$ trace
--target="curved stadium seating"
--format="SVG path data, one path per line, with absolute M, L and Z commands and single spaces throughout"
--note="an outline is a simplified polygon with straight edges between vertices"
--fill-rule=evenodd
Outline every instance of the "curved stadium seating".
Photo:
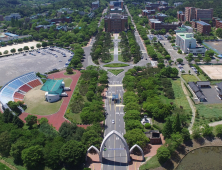
M 33 88 L 42 84 L 41 80 L 37 77 L 35 72 L 31 72 L 16 78 L 9 82 L 4 86 L 1 88 L 0 93 L 0 100 L 2 104 L 5 104 L 9 102 L 10 101 L 16 101 L 21 100 L 21 102 L 24 98 L 25 93 L 32 89 Z

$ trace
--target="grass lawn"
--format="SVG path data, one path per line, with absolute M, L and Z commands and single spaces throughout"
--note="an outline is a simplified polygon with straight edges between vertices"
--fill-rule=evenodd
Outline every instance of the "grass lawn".
M 139 170 L 144 170 L 153 169 L 161 166 L 161 165 L 158 160 L 157 156 L 156 155 L 154 156 L 144 164 L 145 165 L 140 166 Z
M 72 122 L 79 123 L 79 124 L 82 123 L 80 116 L 80 113 L 82 112 L 77 113 L 73 113 L 69 106 L 68 106 L 65 114 L 65 118 L 66 118 Z M 74 91 L 73 94 L 79 92 L 79 87 L 81 79 L 81 76 L 80 79 L 78 81 Z M 84 102 L 88 102 L 87 98 L 85 97 L 87 96 L 82 96 L 84 100 Z M 69 105 L 71 102 L 70 100 L 70 102 Z M 71 99 L 72 101 L 72 98 Z
M 175 80 L 170 81 L 172 82 L 172 87 L 174 92 L 175 98 L 176 99 L 169 99 L 166 97 L 162 95 L 161 94 L 161 99 L 164 103 L 168 103 L 168 105 L 171 101 L 172 102 L 179 108 L 181 105 L 183 108 L 183 109 L 187 114 L 190 113 L 191 109 L 186 97 L 183 91 L 181 84 L 180 78 L 179 78 Z
M 199 117 L 196 117 L 196 119 L 195 123 L 200 125 L 204 123 L 208 123 L 216 121 L 222 120 L 222 113 L 221 115 L 222 109 L 222 104 L 198 104 L 200 105 L 196 105 L 196 109 L 198 109 Z
M 125 70 L 123 69 L 109 69 L 107 70 L 115 75 L 117 75 L 123 71 Z
M 10 168 L 0 162 L 0 170 L 12 170 Z
M 75 75 L 76 73 L 77 72 L 73 72 L 73 74 L 69 74 L 66 72 L 65 71 L 64 75 L 69 75 L 67 76 L 71 75 Z
M 65 84 L 65 87 L 70 87 L 71 83 L 72 83 L 72 79 L 70 78 L 64 78 L 63 80 Z
M 113 46 L 110 50 L 110 53 L 114 53 L 114 48 Z
M 48 103 L 50 102 L 45 101 L 45 91 L 40 90 L 42 86 L 36 86 L 38 87 L 34 88 L 28 92 L 25 96 L 24 101 L 27 106 L 27 108 L 25 111 L 28 113 L 36 115 L 48 115 L 56 113 L 59 109 L 63 101 L 63 99 L 53 103 Z M 70 85 L 71 81 L 70 83 L 69 77 L 66 81 L 64 80 L 67 84 L 66 86 Z
M 186 74 L 182 74 L 182 78 L 188 83 L 189 82 L 195 82 L 199 80 L 193 75 Z
M 111 63 L 113 64 L 107 64 L 103 66 L 105 67 L 123 67 L 130 66 L 128 64 L 116 63 Z
M 119 55 L 118 53 L 118 61 L 125 62 L 123 59 L 121 52 Z
M 220 81 L 212 80 L 211 82 L 210 80 L 211 85 L 217 85 L 215 84 L 222 82 Z
M 201 81 L 207 81 L 206 77 L 202 74 L 201 74 L 197 77 L 199 77 Z
M 5 158 L 4 156 L 3 160 L 16 168 L 18 169 L 16 170 L 27 170 L 27 168 L 20 165 L 16 165 L 14 162 L 14 159 L 11 157 L 9 157 Z M 0 165 L 0 170 L 5 170 L 1 168 L 1 163 Z M 4 169 L 7 170 L 11 170 L 11 169 L 7 167 L 9 169 Z

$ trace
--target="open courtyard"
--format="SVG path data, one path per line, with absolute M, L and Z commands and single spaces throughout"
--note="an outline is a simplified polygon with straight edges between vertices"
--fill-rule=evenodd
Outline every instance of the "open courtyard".
M 11 56 L 5 57 L 0 58 L 0 68 L 1 72 L 0 77 L 0 86 L 2 86 L 11 80 L 17 77 L 22 75 L 33 71 L 36 72 L 44 73 L 49 71 L 53 69 L 60 69 L 65 68 L 65 65 L 68 61 L 72 55 L 71 53 L 64 49 L 57 48 L 53 48 L 55 49 L 66 54 L 66 58 L 60 53 L 56 51 L 52 51 L 48 49 L 43 49 L 39 50 L 39 52 L 36 51 L 23 53 Z
M 200 65 L 199 67 L 213 80 L 220 79 L 222 79 L 222 65 Z

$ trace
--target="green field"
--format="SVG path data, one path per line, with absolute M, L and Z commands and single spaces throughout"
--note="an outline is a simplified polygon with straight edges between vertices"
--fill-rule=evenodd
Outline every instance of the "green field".
M 158 160 L 158 159 L 156 155 L 154 156 L 144 164 L 145 165 L 140 166 L 139 170 L 147 170 L 156 168 L 161 166 L 161 165 Z
M 12 170 L 10 168 L 0 162 L 0 170 Z
M 117 75 L 123 71 L 125 70 L 123 69 L 109 69 L 107 70 L 115 75 Z
M 111 63 L 113 64 L 107 64 L 103 66 L 105 67 L 123 67 L 130 66 L 128 64 L 116 63 Z
M 72 79 L 70 78 L 64 78 L 63 80 L 65 84 L 65 87 L 70 87 L 71 83 L 72 83 Z
M 188 83 L 189 82 L 195 82 L 199 80 L 193 75 L 186 74 L 182 74 L 182 78 Z
M 190 113 L 191 109 L 186 97 L 186 96 L 183 91 L 181 84 L 180 78 L 179 78 L 175 80 L 170 81 L 172 82 L 172 87 L 174 92 L 175 98 L 176 99 L 169 99 L 166 97 L 162 95 L 161 94 L 161 99 L 164 103 L 168 103 L 168 105 L 171 101 L 172 102 L 179 108 L 181 106 L 182 106 L 184 111 L 188 114 Z
M 207 81 L 206 77 L 202 74 L 201 74 L 198 76 L 201 81 Z
M 196 119 L 195 123 L 198 124 L 208 123 L 216 121 L 222 120 L 222 104 L 198 104 L 200 105 L 196 105 L 196 109 L 198 109 L 199 117 L 196 117 Z

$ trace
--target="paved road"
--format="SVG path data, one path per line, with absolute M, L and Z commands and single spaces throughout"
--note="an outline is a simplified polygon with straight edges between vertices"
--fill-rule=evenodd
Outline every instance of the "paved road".
M 107 93 L 107 97 L 105 105 L 106 106 L 106 110 L 108 114 L 106 118 L 106 127 L 104 135 L 106 135 L 113 130 L 119 131 L 118 132 L 122 135 L 126 134 L 125 133 L 125 125 L 123 117 L 124 115 L 123 107 L 124 107 L 121 102 L 117 103 L 113 103 L 115 102 L 110 100 L 113 94 L 117 94 L 122 101 L 123 97 L 124 92 L 122 84 L 122 80 L 125 74 L 125 72 L 116 76 L 111 73 L 108 74 L 109 80 L 109 85 Z M 121 170 L 126 170 L 128 166 L 126 154 L 126 152 L 124 149 L 124 145 L 120 139 L 115 135 L 114 135 L 109 138 L 105 144 L 106 148 L 107 146 L 107 151 L 103 151 L 103 160 L 102 165 L 103 163 L 102 169 L 105 170 L 114 170 L 112 169 Z M 121 148 L 124 150 L 108 150 L 112 148 Z M 116 121 L 113 125 L 112 120 Z

